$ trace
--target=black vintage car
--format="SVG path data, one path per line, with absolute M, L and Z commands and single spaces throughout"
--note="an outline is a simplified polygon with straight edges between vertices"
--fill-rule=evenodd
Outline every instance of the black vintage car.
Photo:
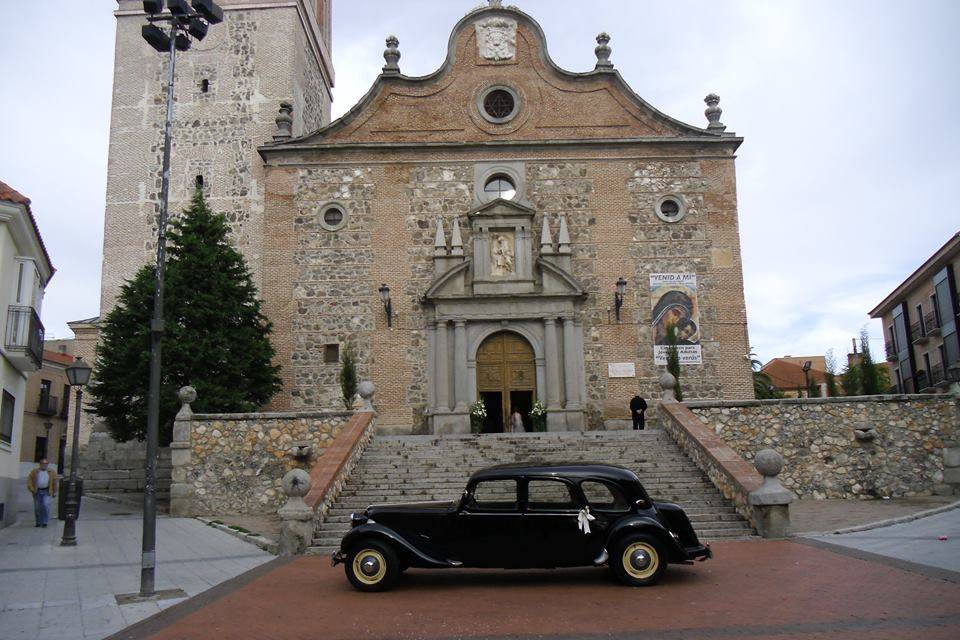
M 362 591 L 380 591 L 389 588 L 407 567 L 432 568 L 469 567 L 523 569 L 609 565 L 615 577 L 629 586 L 650 586 L 660 581 L 668 563 L 690 563 L 712 557 L 710 547 L 700 543 L 684 511 L 676 504 L 652 502 L 634 471 L 608 464 L 569 464 L 501 465 L 474 473 L 459 501 L 375 505 L 351 515 L 352 527 L 333 556 L 333 564 L 344 563 L 346 575 L 353 586 Z

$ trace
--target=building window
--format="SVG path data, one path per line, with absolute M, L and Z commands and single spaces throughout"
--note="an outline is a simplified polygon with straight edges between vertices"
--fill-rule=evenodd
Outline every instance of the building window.
M 205 78 L 201 80 L 200 88 L 202 93 L 208 93 L 209 91 L 209 79 Z
M 664 195 L 656 201 L 654 210 L 657 217 L 666 222 L 673 223 L 682 220 L 686 214 L 686 208 L 684 202 L 679 196 L 673 195 Z
M 519 111 L 520 102 L 519 95 L 512 88 L 504 86 L 492 86 L 481 93 L 478 98 L 478 108 L 482 116 L 491 123 L 500 124 L 508 122 L 514 118 Z
M 15 399 L 13 395 L 4 390 L 2 397 L 2 403 L 0 403 L 0 442 L 8 444 L 12 444 L 15 406 Z
M 195 178 L 195 188 L 199 190 L 202 190 L 204 186 L 204 178 L 202 174 L 198 174 Z
M 70 395 L 71 389 L 68 384 L 63 384 L 63 392 L 61 404 L 60 419 L 67 419 L 69 415 Z
M 496 174 L 488 179 L 484 185 L 484 193 L 490 199 L 501 198 L 507 200 L 513 200 L 516 196 L 517 191 L 514 183 L 509 177 L 503 174 Z
M 320 225 L 325 229 L 329 231 L 336 231 L 342 228 L 346 225 L 347 219 L 346 208 L 338 203 L 330 204 L 323 208 L 320 217 Z
M 326 344 L 324 347 L 324 363 L 331 364 L 339 363 L 340 359 L 339 344 Z

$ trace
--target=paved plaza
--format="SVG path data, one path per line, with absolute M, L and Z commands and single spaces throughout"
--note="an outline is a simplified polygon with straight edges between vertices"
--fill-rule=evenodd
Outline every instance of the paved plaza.
M 265 566 L 256 580 L 227 583 L 115 636 L 119 639 L 182 640 L 205 637 L 240 639 L 323 638 L 327 640 L 406 638 L 559 638 L 652 639 L 751 638 L 806 639 L 847 638 L 880 639 L 897 638 L 952 639 L 960 637 L 960 583 L 791 541 L 748 540 L 715 543 L 715 559 L 692 566 L 671 566 L 661 584 L 652 588 L 627 588 L 613 582 L 604 568 L 548 571 L 408 570 L 392 592 L 365 595 L 350 588 L 340 566 L 333 568 L 325 557 L 302 557 Z
M 114 596 L 139 591 L 141 529 L 140 511 L 127 505 L 84 498 L 77 527 L 79 544 L 75 547 L 59 547 L 62 522 L 52 519 L 48 528 L 34 528 L 31 506 L 21 499 L 19 523 L 0 531 L 0 636 L 1 640 L 54 638 L 61 640 L 105 637 L 184 599 L 119 605 Z M 159 517 L 157 526 L 158 546 L 157 590 L 179 588 L 193 596 L 267 561 L 272 557 L 253 546 L 192 519 Z

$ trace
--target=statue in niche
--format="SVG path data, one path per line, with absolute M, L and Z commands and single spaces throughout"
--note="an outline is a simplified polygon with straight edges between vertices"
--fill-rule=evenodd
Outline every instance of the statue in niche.
M 504 233 L 495 233 L 491 235 L 491 268 L 490 273 L 494 276 L 504 276 L 513 274 L 515 266 L 514 245 L 512 234 Z

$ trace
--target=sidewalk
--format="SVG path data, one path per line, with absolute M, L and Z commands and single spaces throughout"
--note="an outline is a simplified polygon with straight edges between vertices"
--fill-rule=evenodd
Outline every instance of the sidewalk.
M 798 500 L 790 505 L 791 531 L 792 535 L 811 535 L 819 533 L 829 533 L 850 527 L 866 525 L 900 517 L 907 516 L 959 502 L 960 496 L 925 496 L 918 497 L 866 500 L 848 499 L 836 499 L 822 500 L 806 499 Z
M 20 522 L 0 531 L 0 634 L 3 640 L 45 638 L 64 640 L 104 637 L 185 599 L 118 605 L 115 595 L 138 592 L 142 527 L 139 509 L 126 505 L 84 498 L 77 526 L 78 546 L 59 547 L 63 523 L 53 519 L 47 529 L 34 527 L 32 511 L 24 512 L 25 504 L 20 506 Z M 191 597 L 268 561 L 272 556 L 248 544 L 194 520 L 160 516 L 157 522 L 157 590 L 181 588 Z

